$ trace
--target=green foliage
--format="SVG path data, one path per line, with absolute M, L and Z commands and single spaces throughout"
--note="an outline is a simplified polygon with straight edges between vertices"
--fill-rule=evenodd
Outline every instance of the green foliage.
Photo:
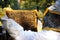
M 8 6 L 10 0 L 0 0 L 0 7 L 2 7 L 3 8 Z
M 30 9 L 28 10 L 36 9 L 36 5 L 37 7 L 35 0 L 25 0 L 27 1 L 22 1 L 22 3 L 20 5 L 20 9 Z
M 10 0 L 10 4 L 11 8 L 16 10 L 20 9 L 20 7 L 17 0 Z
M 54 0 L 28 0 L 22 1 L 20 4 L 16 1 L 18 0 L 0 0 L 0 7 L 2 7 L 3 8 L 9 6 L 7 5 L 11 5 L 11 8 L 16 10 L 18 9 L 22 9 L 26 10 L 24 9 L 30 10 L 37 9 L 42 11 L 43 13 L 47 7 L 53 4 L 51 3 L 54 3 Z
M 42 12 L 46 11 L 44 10 L 51 5 L 52 5 L 53 2 L 54 4 L 54 0 L 24 0 L 26 1 L 22 1 L 20 5 L 20 9 L 27 9 L 31 10 L 36 9 L 43 11 Z
M 8 7 L 8 5 L 10 5 L 12 9 L 20 9 L 20 7 L 17 1 L 18 0 L 0 0 L 0 7 L 5 8 L 3 7 Z
M 53 2 L 54 4 L 54 0 L 40 0 L 39 4 L 38 5 L 40 10 L 43 12 L 47 9 L 46 8 L 52 5 Z

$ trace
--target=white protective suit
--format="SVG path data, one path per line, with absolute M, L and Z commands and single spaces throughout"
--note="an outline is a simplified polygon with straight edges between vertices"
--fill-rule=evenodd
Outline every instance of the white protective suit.
M 17 23 L 12 19 L 2 19 L 6 21 L 2 23 L 5 24 L 7 24 L 7 26 L 5 25 L 6 30 L 7 29 L 11 36 L 15 38 L 15 40 L 60 40 L 60 33 L 56 32 L 49 30 L 51 31 L 44 30 L 41 32 L 33 32 L 29 30 L 30 31 L 24 31 L 23 27 Z

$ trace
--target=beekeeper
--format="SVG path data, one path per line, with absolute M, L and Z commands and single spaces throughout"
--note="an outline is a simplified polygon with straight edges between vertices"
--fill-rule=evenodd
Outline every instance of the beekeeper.
M 24 31 L 24 28 L 20 25 L 14 21 L 14 20 L 9 18 L 5 15 L 6 16 L 0 19 L 4 20 L 3 23 L 3 25 L 9 33 L 11 37 L 12 36 L 15 40 L 60 40 L 60 33 L 50 30 L 49 31 L 45 30 L 44 30 L 40 32 L 35 32 L 28 30 L 30 31 Z

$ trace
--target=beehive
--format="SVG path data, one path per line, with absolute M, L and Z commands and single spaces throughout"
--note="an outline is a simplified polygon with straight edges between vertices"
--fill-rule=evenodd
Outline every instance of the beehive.
M 13 19 L 18 23 L 23 26 L 25 30 L 32 30 L 30 29 L 34 30 L 32 29 L 38 30 L 34 28 L 38 27 L 37 26 L 37 19 L 35 11 L 31 10 L 14 10 L 10 11 L 12 10 L 7 10 L 6 13 L 8 17 Z

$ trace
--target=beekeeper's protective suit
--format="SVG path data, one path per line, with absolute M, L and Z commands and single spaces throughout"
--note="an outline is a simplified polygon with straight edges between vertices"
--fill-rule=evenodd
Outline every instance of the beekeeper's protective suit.
M 41 32 L 33 32 L 29 30 L 30 31 L 24 31 L 23 27 L 14 21 L 13 19 L 4 18 L 1 20 L 6 20 L 4 21 L 3 22 L 3 26 L 5 26 L 5 27 L 11 36 L 16 40 L 60 40 L 60 33 L 56 32 L 49 30 L 51 31 L 44 30 Z

